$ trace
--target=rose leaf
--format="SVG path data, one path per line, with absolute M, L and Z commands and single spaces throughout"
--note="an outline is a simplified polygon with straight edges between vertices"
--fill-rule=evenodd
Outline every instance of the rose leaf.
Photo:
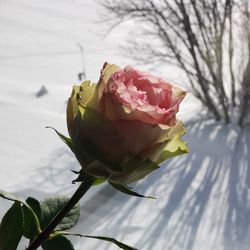
M 69 198 L 65 196 L 58 196 L 54 197 L 48 198 L 41 202 L 41 225 L 43 229 L 44 229 L 57 214 L 68 202 Z M 80 205 L 78 202 L 74 207 L 63 219 L 58 225 L 55 230 L 65 230 L 69 229 L 74 226 L 77 222 L 80 216 Z
M 0 225 L 0 249 L 3 250 L 16 250 L 23 233 L 23 216 L 22 207 L 20 203 L 20 202 L 15 201 L 11 208 L 10 208 L 4 216 Z

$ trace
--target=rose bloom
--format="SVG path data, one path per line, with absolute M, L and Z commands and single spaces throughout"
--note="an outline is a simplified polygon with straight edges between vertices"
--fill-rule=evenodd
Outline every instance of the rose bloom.
M 97 84 L 91 84 L 89 80 L 84 82 L 79 86 L 74 86 L 71 97 L 69 98 L 67 110 L 67 121 L 69 134 L 71 138 L 75 154 L 85 172 L 89 175 L 107 180 L 112 183 L 123 184 L 127 184 L 140 179 L 144 177 L 154 170 L 158 168 L 160 163 L 169 158 L 189 151 L 186 144 L 179 139 L 186 132 L 182 123 L 176 119 L 176 114 L 179 109 L 179 105 L 187 93 L 178 88 L 161 79 L 135 69 L 129 66 L 122 69 L 116 65 L 112 65 L 105 63 L 101 71 L 101 75 Z

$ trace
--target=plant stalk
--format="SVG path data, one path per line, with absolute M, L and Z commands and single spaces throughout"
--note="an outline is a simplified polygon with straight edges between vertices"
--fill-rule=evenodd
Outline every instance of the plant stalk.
M 68 202 L 58 213 L 49 224 L 30 244 L 26 250 L 36 250 L 42 243 L 48 239 L 50 235 L 57 226 L 61 221 L 70 211 L 90 188 L 95 180 L 94 178 L 90 177 L 89 178 L 80 184 L 80 185 Z

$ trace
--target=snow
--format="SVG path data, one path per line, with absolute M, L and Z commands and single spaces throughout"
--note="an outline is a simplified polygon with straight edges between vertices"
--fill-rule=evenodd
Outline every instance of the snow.
M 49 124 L 66 135 L 65 106 L 73 84 L 78 83 L 77 74 L 82 71 L 80 51 L 77 43 L 84 45 L 85 65 L 88 80 L 97 81 L 101 66 L 106 61 L 123 66 L 133 63 L 128 59 L 120 56 L 118 52 L 118 46 L 124 39 L 132 23 L 127 23 L 116 29 L 105 38 L 100 35 L 106 27 L 104 23 L 97 23 L 98 14 L 96 1 L 56 0 L 33 1 L 23 0 L 1 0 L 0 5 L 0 113 L 1 117 L 0 126 L 1 135 L 0 146 L 0 188 L 26 197 L 31 196 L 41 199 L 54 194 L 71 194 L 77 187 L 70 183 L 75 177 L 71 171 L 79 169 L 79 165 L 66 147 L 57 137 L 53 131 L 45 128 Z M 111 236 L 140 249 L 155 250 L 248 250 L 250 243 L 250 132 L 248 128 L 241 132 L 236 126 L 226 126 L 205 120 L 198 103 L 189 95 L 183 103 L 179 116 L 184 121 L 188 131 L 184 138 L 189 142 L 190 153 L 167 162 L 163 164 L 162 168 L 136 184 L 133 188 L 140 193 L 157 197 L 157 200 L 134 198 L 117 192 L 109 186 L 105 184 L 92 189 L 82 201 L 80 221 L 74 231 L 86 234 Z M 73 238 L 76 250 L 87 249 L 118 249 L 110 244 L 91 239 Z M 178 81 L 178 72 L 166 68 L 156 71 L 168 79 L 179 84 L 184 84 Z M 0 217 L 4 215 L 11 202 L 0 199 Z M 44 85 L 49 93 L 37 99 L 36 94 Z M 24 249 L 25 241 L 20 244 L 19 249 Z

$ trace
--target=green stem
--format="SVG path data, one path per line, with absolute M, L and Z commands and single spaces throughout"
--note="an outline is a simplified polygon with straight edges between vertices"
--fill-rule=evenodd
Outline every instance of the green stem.
M 36 250 L 42 243 L 48 239 L 50 235 L 56 227 L 61 221 L 79 201 L 82 197 L 90 188 L 95 180 L 94 178 L 90 177 L 88 179 L 81 183 L 81 184 L 73 195 L 68 202 L 58 213 L 49 224 L 31 243 L 26 250 Z

